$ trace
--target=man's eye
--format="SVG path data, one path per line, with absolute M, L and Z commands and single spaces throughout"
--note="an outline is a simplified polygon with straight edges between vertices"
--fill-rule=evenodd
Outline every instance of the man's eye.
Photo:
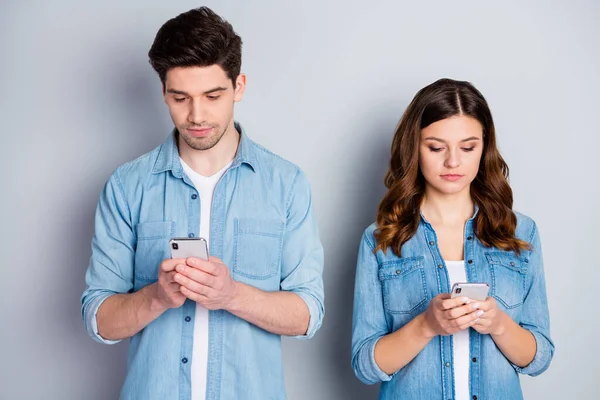
M 177 102 L 181 102 L 185 101 L 185 98 L 175 98 L 173 99 Z

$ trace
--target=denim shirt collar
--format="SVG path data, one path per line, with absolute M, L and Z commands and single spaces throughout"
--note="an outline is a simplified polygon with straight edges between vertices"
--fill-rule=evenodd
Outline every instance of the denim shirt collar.
M 174 129 L 160 147 L 152 172 L 154 174 L 161 173 L 167 171 L 172 171 L 173 175 L 178 178 L 183 178 L 183 168 L 181 164 L 176 140 L 178 133 L 177 129 Z M 236 130 L 240 135 L 240 139 L 236 155 L 232 163 L 232 168 L 238 167 L 242 164 L 248 165 L 254 173 L 257 164 L 256 159 L 255 149 L 241 124 L 234 122 L 234 126 Z
M 467 225 L 471 225 L 473 221 L 477 215 L 479 211 L 479 208 L 477 204 L 475 204 L 474 207 L 475 208 L 474 213 L 471 218 L 467 220 Z M 418 212 L 420 213 L 421 221 L 429 228 L 433 230 L 432 226 L 431 225 L 424 216 L 421 210 Z

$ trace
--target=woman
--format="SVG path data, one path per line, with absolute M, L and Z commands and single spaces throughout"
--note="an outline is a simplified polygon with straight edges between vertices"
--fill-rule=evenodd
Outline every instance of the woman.
M 512 210 L 513 199 L 508 180 L 508 168 L 497 148 L 492 117 L 485 99 L 477 89 L 467 82 L 441 79 L 419 91 L 403 115 L 393 139 L 390 166 L 385 179 L 388 190 L 379 207 L 377 222 L 365 230 L 360 247 L 356 275 L 353 322 L 352 365 L 358 378 L 369 385 L 382 381 L 380 399 L 522 399 L 518 373 L 537 376 L 549 366 L 554 350 L 549 333 L 549 321 L 539 232 L 533 220 Z M 450 298 L 449 293 L 454 282 L 486 282 L 491 289 L 486 301 L 474 301 L 464 297 Z

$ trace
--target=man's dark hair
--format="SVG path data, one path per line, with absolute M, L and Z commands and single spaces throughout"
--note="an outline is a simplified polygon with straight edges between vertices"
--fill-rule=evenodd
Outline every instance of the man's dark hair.
M 164 90 L 167 71 L 176 67 L 204 67 L 214 65 L 219 65 L 231 80 L 234 87 L 241 68 L 242 39 L 234 31 L 232 25 L 207 7 L 200 7 L 181 14 L 165 23 L 159 30 L 148 54 L 150 63 L 159 76 Z

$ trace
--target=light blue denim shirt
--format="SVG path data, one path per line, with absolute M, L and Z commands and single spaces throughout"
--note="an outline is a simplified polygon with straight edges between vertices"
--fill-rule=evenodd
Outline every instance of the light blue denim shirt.
M 266 291 L 291 291 L 306 301 L 310 314 L 310 323 L 305 338 L 311 338 L 319 328 L 324 314 L 323 267 L 323 252 L 312 207 L 310 187 L 304 174 L 298 167 L 261 147 L 247 137 L 240 125 L 235 126 L 241 134 L 238 150 L 231 166 L 216 185 L 212 204 L 210 234 L 211 254 L 223 260 L 229 268 L 234 279 Z M 157 281 L 159 263 L 170 256 L 168 241 L 172 237 L 199 235 L 200 196 L 182 169 L 174 133 L 165 142 L 153 151 L 118 168 L 106 183 L 97 207 L 91 259 L 86 275 L 87 288 L 82 296 L 82 313 L 87 332 L 99 342 L 114 343 L 99 337 L 95 314 L 102 302 L 115 293 L 130 293 Z M 259 399 L 285 399 L 280 336 L 265 331 L 223 310 L 209 312 L 209 354 L 206 399 L 254 400 Z M 130 339 L 127 374 L 120 398 L 147 400 L 191 399 L 191 364 L 195 308 L 195 303 L 188 300 L 182 307 L 167 311 Z
M 380 338 L 399 329 L 425 310 L 432 298 L 441 293 L 450 293 L 448 273 L 439 249 L 435 232 L 430 224 L 422 217 L 416 234 L 401 247 L 402 257 L 398 257 L 389 249 L 385 256 L 381 250 L 374 254 L 376 243 L 374 236 L 376 225 L 371 225 L 363 235 L 359 251 L 356 275 L 353 319 L 352 366 L 357 377 L 366 384 L 382 382 L 379 399 L 434 400 L 455 399 L 452 336 L 437 336 L 407 365 L 392 375 L 385 374 L 374 361 L 374 348 Z M 535 376 L 547 369 L 554 353 L 554 347 L 549 330 L 549 319 L 540 239 L 534 220 L 517 213 L 516 237 L 532 244 L 532 251 L 522 251 L 518 257 L 514 252 L 484 247 L 473 234 L 473 217 L 466 224 L 464 236 L 464 255 L 468 282 L 487 282 L 490 286 L 490 295 L 495 298 L 499 307 L 524 328 L 532 332 L 537 344 L 535 359 L 525 368 L 520 368 L 510 362 L 496 346 L 490 335 L 483 335 L 470 328 L 470 385 L 471 399 L 480 400 L 521 399 L 522 395 L 518 373 Z

